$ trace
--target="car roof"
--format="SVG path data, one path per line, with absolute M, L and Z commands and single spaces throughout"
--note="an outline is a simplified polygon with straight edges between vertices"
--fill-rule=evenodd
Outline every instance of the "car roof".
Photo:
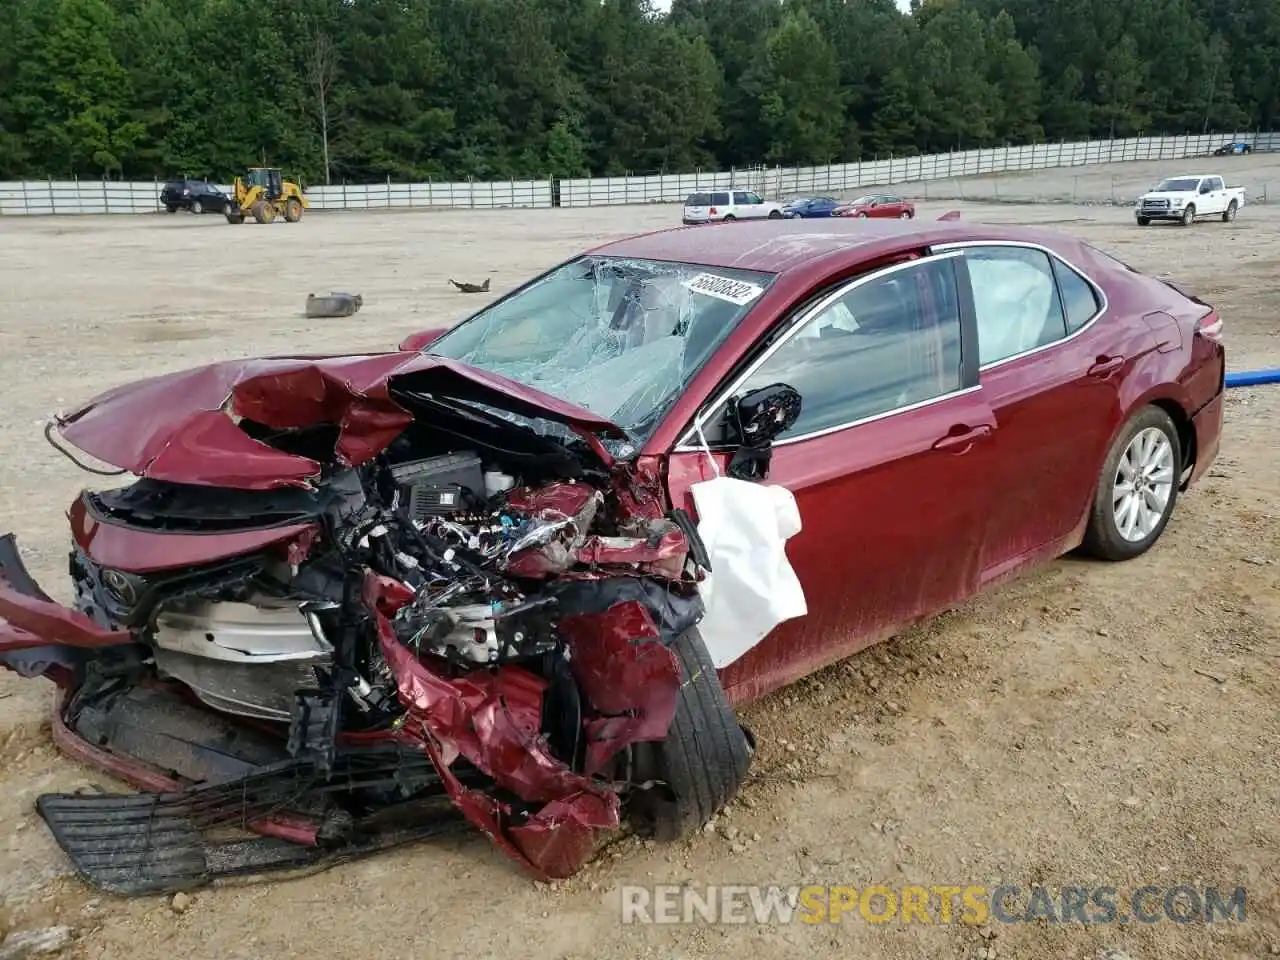
M 742 269 L 781 274 L 818 267 L 837 269 L 873 260 L 902 251 L 943 243 L 973 240 L 1006 240 L 1044 246 L 1061 253 L 1077 245 L 1064 234 L 1024 227 L 973 222 L 826 218 L 817 220 L 779 219 L 679 227 L 624 238 L 591 249 L 590 254 L 641 259 L 667 260 L 713 267 Z

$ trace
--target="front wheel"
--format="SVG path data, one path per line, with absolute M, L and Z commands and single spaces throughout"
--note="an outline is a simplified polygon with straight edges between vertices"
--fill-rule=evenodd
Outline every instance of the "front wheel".
M 199 215 L 203 213 L 203 204 L 198 200 L 192 202 L 190 209 L 193 214 Z
M 1229 205 L 1226 211 L 1223 212 L 1222 218 L 1223 222 L 1232 222 L 1236 216 L 1238 208 L 1237 202 L 1233 200 Z
M 784 216 L 780 211 L 776 210 L 772 210 L 768 215 L 768 219 L 780 219 Z
M 1136 218 L 1137 225 L 1141 227 L 1147 227 L 1151 222 L 1149 218 L 1140 216 Z
M 723 217 L 723 222 L 733 222 L 737 219 L 733 214 L 728 214 Z
M 689 629 L 670 646 L 681 667 L 682 679 L 675 715 L 665 741 L 634 745 L 632 781 L 647 786 L 635 791 L 627 808 L 638 829 L 662 841 L 674 841 L 695 833 L 734 798 L 746 776 L 754 751 L 747 732 L 740 726 L 722 688 L 711 657 L 696 629 Z
M 1184 211 L 1181 220 L 1182 226 L 1190 226 L 1194 222 L 1195 216 L 1195 209 L 1194 205 L 1188 205 Z
M 1101 471 L 1084 540 L 1085 550 L 1100 558 L 1115 561 L 1133 558 L 1147 551 L 1161 535 L 1171 516 L 1177 499 L 1182 452 L 1176 427 L 1168 414 L 1157 406 L 1148 406 L 1131 418 L 1114 441 Z
M 301 202 L 296 198 L 291 198 L 286 201 L 285 208 L 285 218 L 287 222 L 294 223 L 298 222 L 302 218 L 303 208 Z
M 912 218 L 912 213 L 908 211 L 904 211 L 899 215 L 899 219 L 907 220 Z

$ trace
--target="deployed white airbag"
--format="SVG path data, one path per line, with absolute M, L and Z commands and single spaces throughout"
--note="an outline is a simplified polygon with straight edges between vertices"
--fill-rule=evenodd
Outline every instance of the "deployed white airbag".
M 807 614 L 807 605 L 801 585 L 785 553 L 786 541 L 801 530 L 801 517 L 793 494 L 784 488 L 721 476 L 691 485 L 691 492 L 698 516 L 698 532 L 707 549 L 713 570 L 699 588 L 707 611 L 699 630 L 717 670 L 739 659 L 780 623 Z

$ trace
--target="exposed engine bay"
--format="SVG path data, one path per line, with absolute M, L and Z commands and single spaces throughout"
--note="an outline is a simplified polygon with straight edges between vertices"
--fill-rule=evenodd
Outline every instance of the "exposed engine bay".
M 271 427 L 243 418 L 238 427 L 266 447 L 331 464 L 314 484 L 240 490 L 143 477 L 116 489 L 84 493 L 72 506 L 74 611 L 52 604 L 22 570 L 10 537 L 0 560 L 0 625 L 60 640 L 54 645 L 0 643 L 0 664 L 29 676 L 49 675 L 67 691 L 54 734 L 113 763 L 134 764 L 122 776 L 154 790 L 152 810 L 175 804 L 186 830 L 207 827 L 193 808 L 320 850 L 352 851 L 372 842 L 371 819 L 442 796 L 534 874 L 543 877 L 569 876 L 591 855 L 599 832 L 618 828 L 629 802 L 638 810 L 662 809 L 663 752 L 690 669 L 681 652 L 703 612 L 697 585 L 710 565 L 688 514 L 665 506 L 660 486 L 572 432 L 469 404 L 403 395 L 396 400 L 419 415 L 387 448 L 357 465 L 335 464 L 333 426 Z M 235 856 L 205 848 L 181 883 L 157 876 L 136 828 L 117 835 L 135 807 L 98 804 L 104 836 L 86 848 L 67 824 L 84 822 L 87 800 L 46 796 L 40 810 L 84 876 L 106 889 L 135 893 L 192 884 Z M 744 775 L 750 743 L 735 721 L 732 766 Z M 105 845 L 115 853 L 111 877 L 93 865 Z M 246 786 L 232 803 L 229 784 L 258 783 L 252 804 Z M 120 875 L 120 844 L 138 861 Z M 710 667 L 698 683 L 717 683 Z

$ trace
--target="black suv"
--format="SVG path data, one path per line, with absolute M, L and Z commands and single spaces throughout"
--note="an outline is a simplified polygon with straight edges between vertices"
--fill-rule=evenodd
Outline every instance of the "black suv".
M 197 214 L 206 213 L 226 214 L 232 205 L 232 200 L 216 186 L 204 180 L 185 179 L 167 182 L 160 192 L 160 199 L 167 212 L 175 213 L 181 208 Z

